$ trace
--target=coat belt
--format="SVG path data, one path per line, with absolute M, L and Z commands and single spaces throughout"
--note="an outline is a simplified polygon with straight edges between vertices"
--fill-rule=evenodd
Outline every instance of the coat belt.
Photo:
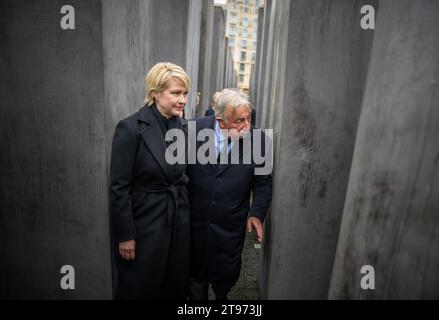
M 178 208 L 179 203 L 178 202 L 178 196 L 182 187 L 183 187 L 188 183 L 189 179 L 184 173 L 180 178 L 171 185 L 167 186 L 144 187 L 136 185 L 134 186 L 134 190 L 146 192 L 151 193 L 161 193 L 166 192 L 168 193 L 167 200 L 167 214 L 168 226 L 172 226 L 175 222 L 175 219 Z

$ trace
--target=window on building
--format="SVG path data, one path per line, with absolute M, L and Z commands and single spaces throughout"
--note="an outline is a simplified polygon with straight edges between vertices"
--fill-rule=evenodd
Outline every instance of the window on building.
M 245 64 L 244 63 L 240 63 L 240 70 L 241 72 L 245 72 Z
M 248 7 L 244 7 L 244 13 L 249 13 L 249 8 Z
M 245 51 L 241 51 L 241 59 L 239 59 L 245 61 L 246 59 L 246 52 Z
M 241 48 L 247 49 L 247 40 L 245 39 L 241 39 Z
M 229 47 L 235 47 L 235 38 L 229 38 Z
M 257 42 L 255 39 L 253 42 L 253 50 L 256 50 L 257 48 Z
M 255 63 L 256 57 L 256 52 L 252 52 L 252 62 Z
M 233 14 L 231 14 L 230 17 L 230 23 L 237 23 L 237 16 Z
M 242 20 L 242 26 L 247 28 L 249 24 L 248 18 L 247 17 L 243 17 Z
M 230 30 L 229 34 L 233 36 L 237 35 L 236 34 L 236 29 L 237 31 L 236 26 L 235 24 L 230 24 L 230 29 L 228 30 Z
M 248 38 L 248 30 L 246 29 L 242 29 L 241 32 L 241 37 L 244 38 Z
M 239 82 L 244 82 L 244 75 L 243 74 L 239 74 Z

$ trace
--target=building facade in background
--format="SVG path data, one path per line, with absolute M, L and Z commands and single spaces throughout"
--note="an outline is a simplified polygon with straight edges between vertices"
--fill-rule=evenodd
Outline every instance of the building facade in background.
M 251 67 L 255 62 L 256 58 L 257 38 L 258 12 L 258 8 L 264 5 L 264 0 L 229 0 L 227 1 L 222 1 L 222 5 L 226 13 L 226 37 L 229 38 L 229 44 L 234 54 L 234 68 L 238 75 L 238 87 L 246 92 L 249 87 L 251 72 Z M 219 5 L 218 1 L 216 4 Z

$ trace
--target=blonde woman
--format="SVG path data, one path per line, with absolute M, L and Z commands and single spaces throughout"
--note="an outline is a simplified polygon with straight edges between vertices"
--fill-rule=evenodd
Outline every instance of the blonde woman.
M 145 105 L 136 113 L 122 120 L 117 124 L 112 145 L 110 174 L 111 224 L 112 239 L 115 244 L 115 259 L 117 272 L 116 299 L 185 299 L 187 295 L 189 274 L 190 244 L 189 204 L 186 186 L 188 179 L 185 174 L 186 164 L 169 165 L 165 160 L 166 143 L 164 138 L 167 130 L 175 128 L 186 131 L 186 121 L 180 117 L 187 102 L 187 96 L 190 86 L 190 80 L 186 72 L 180 67 L 171 63 L 158 63 L 146 75 L 146 94 Z

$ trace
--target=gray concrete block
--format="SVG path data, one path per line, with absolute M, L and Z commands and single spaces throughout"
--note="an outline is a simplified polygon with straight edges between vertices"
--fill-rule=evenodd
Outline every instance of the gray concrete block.
M 262 128 L 262 121 L 261 123 L 263 108 L 262 106 L 263 102 L 263 98 L 266 93 L 264 85 L 265 83 L 266 67 L 267 65 L 268 37 L 270 30 L 270 23 L 271 11 L 273 7 L 273 1 L 266 1 L 264 10 L 263 11 L 263 19 L 260 38 L 260 41 L 258 41 L 258 51 L 257 55 L 260 55 L 260 59 L 258 63 L 259 67 L 257 82 L 256 111 L 256 126 Z
M 213 34 L 212 55 L 211 65 L 212 64 L 211 74 L 209 95 L 210 99 L 211 99 L 215 91 L 221 91 L 224 87 L 224 72 L 225 50 L 226 41 L 225 36 L 225 20 L 224 11 L 222 7 L 215 6 L 214 11 L 214 27 Z
M 0 48 L 1 114 L 2 132 L 0 138 L 2 161 L 0 166 L 1 184 L 1 249 L 0 296 L 4 298 L 55 298 L 68 299 L 111 298 L 112 293 L 107 190 L 107 172 L 106 139 L 109 132 L 105 121 L 103 48 L 102 43 L 101 1 L 69 1 L 76 10 L 76 30 L 63 30 L 60 26 L 60 10 L 65 1 L 41 1 L 2 1 L 0 5 Z M 75 267 L 76 290 L 62 290 L 60 286 L 61 275 L 60 270 L 64 264 Z
M 210 104 L 210 86 L 212 67 L 214 61 L 212 58 L 213 54 L 214 8 L 214 0 L 206 0 L 202 2 L 201 20 L 200 41 L 199 63 L 198 90 L 201 93 L 200 104 L 197 111 L 196 116 L 200 116 L 204 114 Z
M 263 104 L 263 117 L 261 121 L 274 127 L 275 159 L 273 197 L 270 219 L 266 222 L 266 241 L 264 245 L 263 271 L 261 287 L 263 297 L 269 299 L 323 299 L 327 296 L 348 180 L 358 118 L 360 113 L 373 33 L 363 31 L 359 26 L 361 6 L 365 1 L 312 1 L 292 0 L 287 8 L 288 1 L 278 1 L 276 8 L 272 8 L 272 16 L 276 20 L 270 22 L 274 30 L 289 30 L 284 46 L 281 41 L 283 33 L 271 32 L 273 58 L 267 55 L 267 61 L 276 61 L 272 66 L 266 63 L 266 78 L 263 94 L 268 96 Z M 266 87 L 274 83 L 270 90 Z
M 195 117 L 195 100 L 198 88 L 199 57 L 200 44 L 201 20 L 202 4 L 203 0 L 190 0 L 188 6 L 188 12 L 186 16 L 187 20 L 187 34 L 183 35 L 186 40 L 186 46 L 185 50 L 186 54 L 186 70 L 192 81 L 192 87 L 188 96 L 188 101 L 185 110 L 186 118 L 190 119 Z M 185 15 L 180 12 L 176 12 L 177 15 Z
M 378 16 L 367 84 L 357 136 L 339 241 L 329 296 L 332 299 L 439 299 L 439 294 L 439 196 L 439 147 L 438 143 L 439 129 L 439 71 L 439 41 L 439 2 L 423 0 L 419 1 L 381 1 Z M 371 265 L 375 272 L 375 290 L 365 290 L 361 288 L 361 269 L 363 265 Z
M 263 30 L 264 22 L 264 7 L 260 7 L 258 10 L 257 43 L 256 57 L 255 64 L 255 70 L 253 75 L 252 73 L 253 81 L 253 87 L 250 87 L 251 98 L 252 100 L 253 106 L 256 110 L 256 115 L 261 114 L 258 110 L 259 102 L 258 103 L 259 91 L 259 87 L 261 67 L 262 64 L 261 59 L 261 54 L 264 47 L 262 41 Z
M 110 146 L 116 122 L 141 107 L 144 99 L 144 75 L 158 61 L 172 61 L 186 68 L 189 62 L 191 74 L 198 74 L 198 62 L 191 64 L 187 57 L 199 56 L 197 47 L 188 47 L 189 31 L 200 29 L 193 19 L 188 27 L 189 1 L 159 1 L 137 0 L 126 2 L 113 0 L 69 1 L 75 10 L 76 30 L 62 30 L 60 9 L 65 3 L 57 0 L 29 1 L 20 0 L 0 2 L 0 90 L 2 101 L 0 146 L 2 156 L 0 164 L 1 185 L 0 239 L 2 250 L 0 254 L 0 296 L 6 298 L 72 299 L 112 298 L 112 279 L 109 228 L 108 191 L 108 175 Z M 75 269 L 75 290 L 62 290 L 60 286 L 60 270 L 63 265 L 72 265 Z M 191 1 L 195 12 L 202 4 Z

